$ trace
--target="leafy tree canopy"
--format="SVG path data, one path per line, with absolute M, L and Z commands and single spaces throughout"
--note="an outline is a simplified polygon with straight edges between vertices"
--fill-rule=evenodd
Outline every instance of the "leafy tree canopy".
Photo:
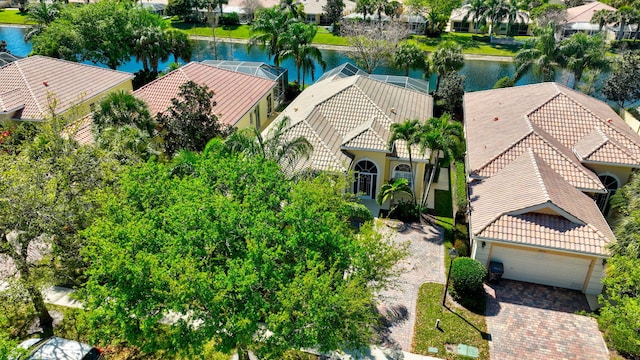
M 184 175 L 174 175 L 171 166 L 150 162 L 124 173 L 117 188 L 107 191 L 101 196 L 104 206 L 100 218 L 85 234 L 91 245 L 84 254 L 93 259 L 84 297 L 98 336 L 107 340 L 126 341 L 146 351 L 166 350 L 178 354 L 200 354 L 204 343 L 211 341 L 221 352 L 238 349 L 243 359 L 251 349 L 263 358 L 280 358 L 285 349 L 311 347 L 322 351 L 340 348 L 359 348 L 368 342 L 377 317 L 374 312 L 375 292 L 386 285 L 404 251 L 394 247 L 369 225 L 356 234 L 349 225 L 351 202 L 345 198 L 346 179 L 340 176 L 322 175 L 296 182 L 288 181 L 276 163 L 229 151 L 217 138 L 209 144 L 205 153 L 193 159 L 194 171 Z M 169 329 L 161 323 L 168 313 L 179 315 Z
M 629 52 L 625 54 L 613 64 L 613 70 L 603 84 L 602 92 L 606 98 L 617 103 L 622 108 L 628 103 L 640 99 L 640 52 Z

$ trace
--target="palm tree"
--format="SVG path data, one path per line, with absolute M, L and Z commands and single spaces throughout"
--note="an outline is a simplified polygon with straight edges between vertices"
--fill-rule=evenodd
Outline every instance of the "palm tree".
M 171 29 L 166 32 L 167 42 L 169 45 L 170 51 L 174 58 L 174 62 L 177 63 L 179 58 L 183 60 L 186 64 L 191 60 L 192 52 L 192 43 L 187 34 L 183 32 L 176 29 Z
M 590 22 L 594 24 L 598 24 L 599 26 L 599 32 L 601 32 L 604 26 L 614 21 L 613 18 L 613 11 L 604 9 L 602 9 L 594 12 Z
M 303 20 L 305 16 L 304 11 L 304 6 L 299 1 L 293 0 L 280 0 L 280 8 L 284 10 L 289 14 L 292 19 L 296 19 Z
M 516 70 L 513 79 L 518 80 L 529 68 L 533 67 L 535 75 L 542 75 L 543 81 L 553 81 L 555 72 L 552 65 L 558 61 L 559 53 L 556 42 L 553 24 L 550 24 L 543 28 L 536 28 L 534 31 L 534 37 L 526 43 L 524 47 L 515 54 L 514 59 Z
M 558 51 L 560 55 L 560 62 L 563 67 L 573 72 L 574 76 L 573 88 L 575 89 L 582 77 L 584 70 L 607 70 L 609 63 L 605 54 L 606 51 L 604 41 L 600 35 L 590 36 L 580 32 L 574 34 L 570 37 L 562 40 L 558 46 Z
M 265 136 L 264 138 L 259 130 L 253 127 L 246 128 L 235 132 L 226 139 L 224 143 L 225 147 L 230 151 L 244 153 L 253 156 L 258 156 L 264 159 L 274 161 L 285 167 L 289 167 L 292 171 L 295 164 L 300 158 L 304 158 L 308 159 L 313 150 L 313 146 L 305 137 L 301 136 L 292 139 L 288 137 L 287 132 L 290 120 L 288 117 L 284 117 L 281 121 L 277 122 Z
M 393 201 L 396 196 L 403 194 L 408 195 L 414 199 L 414 205 L 415 203 L 415 197 L 407 179 L 403 178 L 398 178 L 396 179 L 391 179 L 386 183 L 382 185 L 380 191 L 376 200 L 379 205 L 383 204 L 388 200 Z M 398 207 L 395 205 L 389 210 L 389 215 Z
M 24 37 L 25 41 L 29 41 L 34 36 L 41 33 L 52 22 L 60 16 L 60 4 L 57 2 L 49 3 L 42 1 L 44 2 L 34 3 L 30 5 L 27 17 L 28 20 L 37 23 L 26 31 Z
M 616 23 L 618 27 L 618 31 L 616 36 L 616 40 L 622 40 L 624 36 L 624 31 L 626 26 L 630 23 L 635 22 L 638 15 L 638 11 L 631 6 L 622 6 L 616 11 L 612 15 L 612 16 Z
M 424 52 L 416 45 L 412 43 L 407 43 L 405 42 L 400 45 L 394 53 L 393 58 L 393 62 L 396 67 L 405 69 L 405 76 L 409 76 L 409 69 L 428 70 L 428 63 Z
M 486 10 L 484 14 L 485 18 L 486 18 L 490 21 L 489 28 L 490 41 L 492 41 L 495 27 L 503 19 L 507 16 L 509 12 L 509 8 L 505 0 L 486 0 Z
M 373 14 L 375 10 L 374 0 L 357 0 L 356 5 L 356 12 L 362 13 L 363 15 L 363 20 L 367 22 L 367 15 L 369 14 Z
M 435 92 L 437 92 L 439 88 L 441 78 L 442 78 L 451 72 L 460 70 L 464 65 L 464 59 L 461 46 L 451 41 L 447 41 L 440 44 L 435 52 L 431 53 L 430 60 L 431 71 L 437 75 Z
M 150 72 L 157 73 L 158 71 L 159 62 L 168 60 L 170 53 L 170 48 L 164 30 L 158 26 L 148 26 L 134 30 L 134 41 L 132 49 L 132 53 L 136 58 L 136 60 L 142 62 L 145 72 Z
M 281 39 L 283 46 L 279 57 L 283 59 L 289 58 L 293 58 L 297 68 L 297 75 L 298 83 L 301 83 L 304 89 L 306 73 L 310 72 L 312 79 L 314 79 L 315 71 L 315 65 L 314 60 L 325 70 L 326 65 L 322 58 L 322 54 L 318 48 L 311 44 L 317 32 L 317 26 L 314 24 L 306 24 L 299 22 L 295 22 L 289 26 L 288 31 L 283 34 Z
M 426 206 L 430 190 L 433 183 L 437 167 L 441 161 L 445 163 L 449 164 L 454 160 L 460 159 L 464 156 L 465 148 L 464 131 L 462 125 L 458 122 L 452 121 L 450 114 L 446 113 L 438 118 L 431 118 L 423 125 L 420 142 L 422 153 L 429 149 L 430 151 L 429 160 L 430 172 L 428 182 L 425 186 L 422 199 L 421 208 Z
M 290 19 L 286 13 L 275 7 L 262 9 L 257 12 L 256 17 L 252 26 L 252 32 L 257 33 L 249 39 L 249 46 L 259 43 L 268 47 L 267 51 L 269 56 L 273 56 L 273 61 L 275 66 L 280 66 L 280 56 L 283 45 L 280 39 L 281 34 L 285 33 L 292 21 Z
M 389 148 L 392 149 L 396 141 L 401 140 L 405 142 L 409 158 L 409 163 L 411 174 L 413 181 L 412 183 L 415 183 L 415 174 L 412 157 L 412 151 L 411 149 L 412 145 L 420 144 L 421 126 L 419 120 L 415 119 L 413 120 L 407 119 L 401 123 L 393 123 L 390 128 L 391 134 L 389 141 Z M 414 204 L 417 204 L 415 197 L 414 198 Z
M 462 23 L 466 23 L 470 16 L 474 25 L 474 29 L 476 33 L 479 31 L 480 24 L 486 22 L 485 14 L 487 10 L 486 1 L 484 0 L 472 0 L 465 6 L 466 10 L 466 13 L 462 20 Z
M 511 26 L 515 23 L 525 22 L 528 18 L 528 13 L 520 11 L 518 4 L 518 0 L 509 0 L 505 3 L 506 9 L 507 27 L 506 32 L 508 36 L 511 36 L 512 34 Z
M 106 97 L 102 99 L 99 105 L 94 112 L 93 117 L 93 122 L 97 130 L 100 131 L 105 128 L 114 127 L 132 126 L 136 127 L 145 133 L 150 137 L 154 135 L 156 121 L 152 118 L 145 102 L 134 96 L 129 92 L 121 90 L 109 93 Z

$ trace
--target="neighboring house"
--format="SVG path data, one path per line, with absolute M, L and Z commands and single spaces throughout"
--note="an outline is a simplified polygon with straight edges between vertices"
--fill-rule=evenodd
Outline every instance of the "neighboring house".
M 252 126 L 262 130 L 275 118 L 275 109 L 278 92 L 278 82 L 260 77 L 223 69 L 197 62 L 191 62 L 148 84 L 132 93 L 147 103 L 152 116 L 165 111 L 171 106 L 171 99 L 178 97 L 179 87 L 190 80 L 200 85 L 205 85 L 214 92 L 213 101 L 217 102 L 213 109 L 214 113 L 222 123 L 242 129 Z
M 323 7 L 327 5 L 327 0 L 300 0 L 296 3 L 303 4 L 303 10 L 305 14 L 305 23 L 311 23 L 326 26 L 331 25 L 324 15 Z M 354 12 L 357 4 L 353 1 L 347 0 L 343 0 L 344 4 L 343 15 L 348 15 Z
M 605 219 L 610 210 L 609 201 L 612 194 L 629 180 L 632 170 L 640 168 L 640 137 L 605 103 L 556 83 L 544 83 L 525 86 L 468 93 L 464 96 L 465 128 L 467 143 L 467 169 L 470 181 L 470 225 L 472 241 L 472 256 L 488 266 L 490 261 L 504 262 L 504 278 L 575 289 L 588 294 L 598 294 L 602 291 L 601 279 L 604 275 L 604 264 L 608 256 L 606 245 L 615 239 Z
M 89 113 L 94 106 L 108 93 L 119 90 L 132 91 L 133 74 L 42 56 L 33 56 L 14 61 L 0 68 L 0 119 L 7 119 L 33 121 L 41 121 L 50 117 L 52 112 L 58 115 L 65 116 L 71 120 L 79 118 Z
M 566 21 L 562 28 L 562 37 L 568 37 L 577 32 L 583 32 L 589 35 L 592 35 L 600 32 L 600 28 L 599 24 L 592 24 L 591 20 L 595 12 L 600 10 L 615 11 L 617 10 L 613 7 L 597 1 L 593 1 L 585 4 L 567 9 L 566 16 Z M 605 25 L 602 30 L 607 31 L 607 39 L 614 34 L 609 30 L 607 25 Z
M 276 96 L 274 98 L 274 107 L 276 108 L 285 101 L 285 90 L 288 83 L 288 71 L 286 68 L 273 66 L 263 62 L 234 61 L 226 60 L 205 60 L 201 62 L 207 65 L 214 66 L 219 68 L 256 76 L 277 82 L 278 86 L 275 92 Z
M 487 19 L 486 27 L 483 28 L 484 23 L 480 24 L 477 24 L 473 21 L 474 17 L 474 13 L 471 8 L 468 4 L 453 10 L 450 17 L 445 31 L 451 32 L 476 33 L 488 32 L 490 23 L 490 20 Z M 511 34 L 517 36 L 532 35 L 532 22 L 528 13 L 524 11 L 518 11 L 518 14 L 515 20 L 511 25 Z M 494 32 L 497 34 L 506 35 L 507 33 L 508 22 L 506 16 L 499 23 L 494 25 Z
M 421 154 L 418 146 L 413 146 L 412 153 L 415 169 L 415 179 L 411 176 L 406 145 L 403 141 L 397 141 L 393 148 L 389 149 L 390 127 L 392 123 L 400 123 L 408 119 L 417 119 L 424 121 L 433 115 L 433 99 L 428 93 L 414 90 L 375 79 L 349 63 L 331 71 L 301 93 L 274 121 L 273 126 L 287 116 L 290 120 L 286 135 L 291 139 L 303 135 L 314 147 L 309 159 L 300 159 L 294 166 L 299 169 L 333 171 L 344 173 L 352 171 L 355 177 L 351 190 L 359 195 L 376 216 L 380 208 L 374 203 L 382 185 L 391 179 L 400 177 L 407 178 L 415 189 L 416 194 L 421 194 L 429 172 L 425 173 L 429 153 Z M 448 170 L 442 169 L 436 178 L 427 207 L 433 208 L 436 190 L 449 190 Z M 391 204 L 385 203 L 381 208 L 388 209 Z M 262 133 L 267 136 L 270 129 Z

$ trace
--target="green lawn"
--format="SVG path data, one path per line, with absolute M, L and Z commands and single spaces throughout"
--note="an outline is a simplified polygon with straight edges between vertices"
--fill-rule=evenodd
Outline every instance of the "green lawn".
M 444 290 L 444 285 L 440 284 L 427 283 L 422 285 L 419 291 L 416 313 L 416 321 L 414 333 L 414 353 L 429 355 L 447 359 L 471 359 L 467 357 L 446 352 L 445 345 L 465 344 L 479 348 L 479 360 L 489 360 L 489 346 L 486 333 L 487 329 L 484 316 L 448 302 L 450 310 L 442 306 L 441 302 Z M 429 346 L 439 349 L 437 354 L 428 353 Z M 439 329 L 435 328 L 436 319 L 440 319 Z
M 28 24 L 27 17 L 26 15 L 21 13 L 17 10 L 4 10 L 0 9 L 0 23 L 9 24 Z
M 420 35 L 413 35 L 409 41 L 416 43 L 424 50 L 430 52 L 435 50 L 439 43 L 446 41 L 452 41 L 461 45 L 465 54 L 489 55 L 500 56 L 513 56 L 520 48 L 520 46 L 508 45 L 494 45 L 474 39 L 475 34 L 463 33 L 444 33 L 438 38 L 431 38 Z M 475 38 L 479 38 L 477 34 Z
M 190 35 L 199 36 L 212 36 L 213 32 L 210 25 L 203 23 L 186 23 L 174 18 L 167 21 L 169 26 L 169 27 L 181 30 Z M 249 39 L 251 35 L 250 28 L 248 25 L 240 25 L 236 26 L 232 26 L 216 27 L 216 36 L 222 38 Z

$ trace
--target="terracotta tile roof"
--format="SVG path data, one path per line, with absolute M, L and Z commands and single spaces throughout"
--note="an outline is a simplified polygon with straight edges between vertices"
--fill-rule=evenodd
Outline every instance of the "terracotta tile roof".
M 314 150 L 309 160 L 297 166 L 321 170 L 348 171 L 351 160 L 343 151 L 356 148 L 390 153 L 388 146 L 391 123 L 403 121 L 407 118 L 425 120 L 432 116 L 433 101 L 429 95 L 358 75 L 342 78 L 330 78 L 316 83 L 305 90 L 281 113 L 271 126 L 282 120 L 285 116 L 289 117 L 291 123 L 288 132 L 293 136 L 304 135 L 312 143 Z M 421 157 L 416 149 L 414 158 L 418 160 L 428 158 L 428 154 Z M 398 142 L 398 148 L 404 149 L 405 145 Z
M 530 149 L 490 178 L 472 183 L 470 188 L 472 233 L 476 236 L 495 239 L 508 242 L 518 242 L 530 245 L 550 247 L 563 250 L 606 254 L 604 245 L 615 239 L 613 233 L 593 200 L 567 182 L 540 157 Z M 512 239 L 513 234 L 519 235 Z
M 165 111 L 171 106 L 171 99 L 177 97 L 181 85 L 188 81 L 193 81 L 200 85 L 207 85 L 214 93 L 213 100 L 218 104 L 213 107 L 213 111 L 223 123 L 233 126 L 265 96 L 270 90 L 276 86 L 277 82 L 255 76 L 223 69 L 197 62 L 192 62 L 154 81 L 135 91 L 134 95 L 147 103 L 152 116 Z
M 566 14 L 566 23 L 575 23 L 580 22 L 589 23 L 591 20 L 595 11 L 602 10 L 616 11 L 615 8 L 597 1 L 595 1 L 586 4 L 574 7 L 568 8 Z
M 586 161 L 612 163 L 619 163 L 631 166 L 636 166 L 640 163 L 640 159 L 633 154 L 628 149 L 609 137 L 599 128 L 595 128 L 591 133 L 585 136 L 577 142 L 574 148 L 575 151 L 582 161 Z
M 563 175 L 567 181 L 582 189 L 601 189 L 602 185 L 589 170 L 577 164 L 577 160 L 573 154 L 573 148 L 578 141 L 599 126 L 603 132 L 623 146 L 636 157 L 640 157 L 640 139 L 607 104 L 556 83 L 543 83 L 532 85 L 467 93 L 464 98 L 465 123 L 470 171 L 481 176 L 489 176 L 504 165 L 507 159 L 511 159 L 522 151 L 518 147 L 531 146 L 553 167 Z M 566 160 L 565 164 L 560 166 L 561 162 Z M 515 155 L 508 155 L 511 150 Z M 536 140 L 532 134 L 539 136 Z
M 94 144 L 93 129 L 93 114 L 91 113 L 84 117 L 75 121 L 67 126 L 63 131 L 63 135 L 67 136 L 71 136 L 81 145 L 89 145 Z
M 56 113 L 62 113 L 79 103 L 102 93 L 133 78 L 133 74 L 42 56 L 31 56 L 10 63 L 0 68 L 0 94 L 12 93 L 12 100 L 14 104 L 20 101 L 24 103 L 24 109 L 15 114 L 15 118 L 25 120 L 41 120 L 45 118 L 49 107 L 49 97 L 53 96 L 57 101 Z M 17 100 L 14 91 L 20 91 L 22 100 Z

